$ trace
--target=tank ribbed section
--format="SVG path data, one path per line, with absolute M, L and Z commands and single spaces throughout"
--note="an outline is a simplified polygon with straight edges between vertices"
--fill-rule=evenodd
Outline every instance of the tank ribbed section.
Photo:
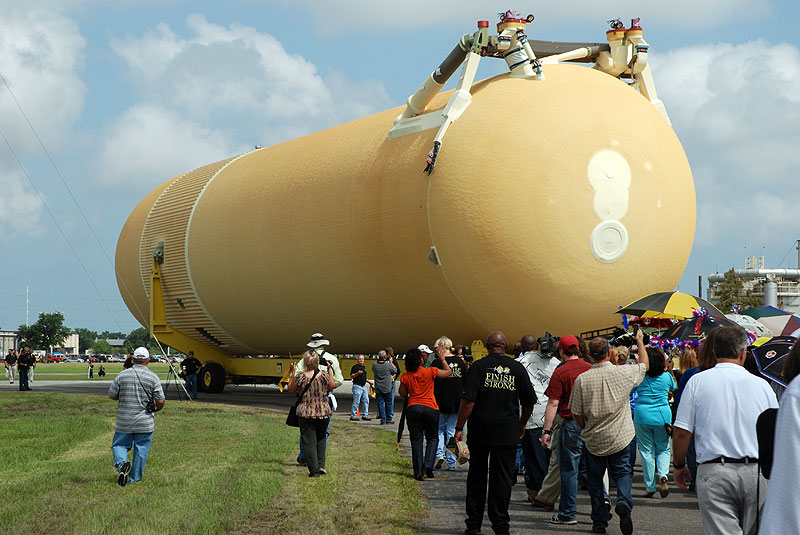
M 186 243 L 187 230 L 193 208 L 204 188 L 220 169 L 235 158 L 231 158 L 204 166 L 177 177 L 161 194 L 149 213 L 143 229 L 140 250 L 140 270 L 143 284 L 149 299 L 151 295 L 152 253 L 160 241 L 164 243 L 164 262 L 161 267 L 162 282 L 166 315 L 170 325 L 204 344 L 215 346 L 222 351 L 237 354 L 246 354 L 252 350 L 230 336 L 211 319 L 202 305 L 192 285 L 187 264 Z

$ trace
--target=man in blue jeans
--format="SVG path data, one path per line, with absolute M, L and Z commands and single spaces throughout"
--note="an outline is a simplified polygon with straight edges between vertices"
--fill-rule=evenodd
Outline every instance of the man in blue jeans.
M 388 356 L 385 350 L 380 350 L 378 354 L 378 361 L 372 364 L 372 369 L 379 417 L 381 421 L 381 425 L 386 425 L 393 423 L 390 417 L 394 400 L 391 396 L 392 390 L 392 378 L 398 373 L 398 369 L 388 360 Z
M 367 379 L 367 373 L 364 365 L 365 357 L 362 353 L 357 356 L 357 364 L 352 366 L 350 376 L 352 380 L 352 386 L 353 400 L 351 408 L 350 421 L 359 421 L 358 413 L 360 407 L 361 420 L 368 421 L 372 419 L 368 416 L 369 406 L 369 391 L 366 383 L 373 383 Z
M 561 480 L 561 489 L 558 513 L 549 520 L 552 524 L 572 525 L 577 524 L 576 513 L 578 468 L 583 448 L 580 428 L 575 421 L 568 405 L 574 384 L 579 375 L 591 369 L 591 365 L 580 358 L 579 343 L 575 336 L 566 335 L 561 337 L 557 345 L 557 350 L 562 363 L 554 370 L 545 393 L 548 399 L 541 439 L 541 444 L 545 449 L 549 448 L 550 438 L 553 431 L 553 422 L 557 413 L 562 419 L 557 450 Z
M 574 384 L 570 404 L 575 423 L 583 430 L 581 436 L 587 449 L 587 484 L 592 506 L 593 533 L 605 534 L 610 515 L 605 505 L 603 477 L 607 469 L 617 485 L 617 502 L 615 510 L 619 517 L 622 535 L 631 535 L 633 531 L 631 513 L 633 506 L 631 495 L 632 472 L 630 465 L 628 447 L 635 434 L 629 401 L 629 392 L 641 383 L 649 366 L 649 362 L 643 341 L 642 331 L 637 331 L 638 364 L 617 366 L 609 361 L 611 344 L 604 338 L 594 338 L 589 345 L 590 354 L 594 362 L 593 368 L 578 376 Z
M 162 409 L 165 403 L 164 393 L 158 376 L 147 368 L 149 353 L 145 347 L 139 347 L 134 351 L 132 367 L 122 371 L 113 381 L 108 394 L 111 399 L 118 400 L 117 417 L 114 436 L 112 442 L 112 450 L 118 485 L 124 486 L 130 482 L 136 482 L 142 479 L 151 444 L 154 427 L 154 413 Z M 126 458 L 133 447 L 132 463 Z M 146 410 L 151 400 L 153 412 Z
M 185 380 L 185 389 L 187 393 L 193 400 L 197 400 L 197 386 L 198 374 L 202 367 L 202 363 L 195 357 L 193 351 L 189 351 L 186 358 L 181 363 L 181 367 Z

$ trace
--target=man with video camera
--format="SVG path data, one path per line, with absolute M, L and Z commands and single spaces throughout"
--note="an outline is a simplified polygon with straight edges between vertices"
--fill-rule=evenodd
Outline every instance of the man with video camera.
M 548 401 L 545 393 L 553 373 L 560 362 L 556 355 L 556 345 L 557 341 L 549 332 L 537 342 L 536 338 L 530 334 L 524 335 L 520 341 L 522 354 L 516 359 L 526 370 L 535 392 L 537 400 L 532 413 L 526 425 L 526 432 L 522 439 L 523 458 L 528 499 L 532 502 L 537 496 L 548 470 L 550 455 L 549 449 L 545 449 L 540 440 L 544 426 L 545 412 Z
M 118 401 L 117 417 L 112 445 L 112 452 L 114 460 L 114 467 L 118 474 L 117 485 L 124 486 L 130 482 L 136 482 L 142 479 L 150 448 L 154 429 L 154 413 L 161 410 L 165 403 L 165 396 L 158 376 L 147 368 L 150 356 L 147 348 L 139 347 L 133 353 L 133 366 L 120 372 L 114 380 L 109 390 L 109 397 Z M 132 463 L 126 458 L 133 447 Z

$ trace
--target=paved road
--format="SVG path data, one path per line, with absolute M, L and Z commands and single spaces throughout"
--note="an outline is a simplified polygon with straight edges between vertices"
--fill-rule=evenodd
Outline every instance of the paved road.
M 635 504 L 633 515 L 636 534 L 692 535 L 702 533 L 696 496 L 672 486 L 672 491 L 666 499 L 639 499 L 644 490 L 640 467 L 636 466 L 633 493 Z M 428 500 L 429 516 L 422 520 L 423 532 L 431 534 L 462 533 L 464 528 L 464 501 L 467 469 L 466 465 L 454 471 L 436 471 L 436 479 L 420 482 L 421 487 Z M 590 508 L 588 496 L 585 491 L 580 491 L 578 498 L 578 526 L 556 526 L 546 523 L 552 513 L 533 508 L 527 503 L 524 484 L 520 476 L 520 483 L 514 487 L 511 502 L 512 533 L 533 533 L 544 535 L 591 532 Z M 250 406 L 286 411 L 295 398 L 287 392 L 281 393 L 275 385 L 228 385 L 222 394 L 200 394 L 200 403 L 217 403 Z M 106 396 L 111 381 L 82 380 L 78 381 L 37 381 L 31 385 L 34 391 L 97 395 Z M 350 381 L 346 382 L 334 392 L 340 405 L 335 419 L 347 421 L 352 398 Z M 384 431 L 397 433 L 397 424 L 382 428 L 376 420 L 351 424 L 381 427 Z M 166 389 L 167 399 L 177 402 L 178 391 L 173 382 Z M 0 376 L 0 391 L 18 390 L 18 386 L 10 384 Z M 407 431 L 402 441 L 403 455 L 411 455 Z M 615 516 L 608 529 L 609 534 L 619 534 L 618 520 Z M 484 519 L 484 533 L 491 533 L 489 521 Z M 395 422 L 399 422 L 401 405 L 398 401 Z M 370 405 L 371 417 L 377 415 L 374 401 Z

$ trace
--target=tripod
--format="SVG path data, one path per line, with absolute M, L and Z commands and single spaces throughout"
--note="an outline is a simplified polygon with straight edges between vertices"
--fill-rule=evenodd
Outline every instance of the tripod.
M 181 390 L 185 395 L 185 399 L 192 401 L 190 396 L 183 382 L 180 378 L 171 361 L 167 357 L 167 361 L 169 368 L 167 378 L 165 386 L 165 394 L 169 389 L 170 383 L 174 381 L 176 391 L 178 395 L 178 400 L 183 400 L 183 397 L 181 395 Z

